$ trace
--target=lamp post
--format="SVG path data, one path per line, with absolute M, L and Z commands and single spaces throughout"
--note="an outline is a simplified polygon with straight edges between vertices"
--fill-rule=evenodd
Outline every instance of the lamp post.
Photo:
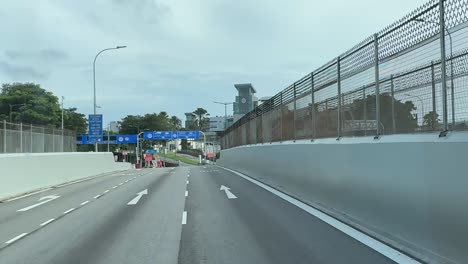
M 126 48 L 126 46 L 117 46 L 113 48 L 108 48 L 104 49 L 97 53 L 94 59 L 93 64 L 93 78 L 94 96 L 94 102 L 93 107 L 94 111 L 94 115 L 96 115 L 96 77 L 96 73 L 95 69 L 96 61 L 99 55 L 104 52 L 110 50 L 114 50 L 124 48 Z M 97 153 L 98 149 L 98 145 L 96 141 L 95 146 L 95 150 Z
M 10 122 L 12 122 L 12 116 L 13 110 L 12 112 L 13 107 L 18 106 L 23 106 L 27 104 L 23 103 L 21 104 L 9 104 L 10 111 L 9 115 L 10 119 Z
M 221 104 L 225 106 L 225 119 L 224 130 L 228 129 L 227 128 L 227 105 L 232 104 L 234 103 L 230 102 L 220 102 L 214 101 L 214 103 L 219 104 Z

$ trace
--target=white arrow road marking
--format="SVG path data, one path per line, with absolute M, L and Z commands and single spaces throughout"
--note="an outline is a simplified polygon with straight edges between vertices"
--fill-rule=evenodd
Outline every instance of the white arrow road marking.
M 226 194 L 228 199 L 235 199 L 237 198 L 234 194 L 230 192 L 230 188 L 223 185 L 221 185 L 220 189 L 221 191 L 225 191 Z
M 146 189 L 138 193 L 136 197 L 130 201 L 127 205 L 133 205 L 137 204 L 139 200 L 140 200 L 143 195 L 147 195 L 148 194 L 148 190 Z
M 51 195 L 49 196 L 45 196 L 40 198 L 38 201 L 43 201 L 38 203 L 18 210 L 16 211 L 21 212 L 27 211 L 34 208 L 49 202 L 54 200 L 60 197 L 61 196 L 55 195 Z

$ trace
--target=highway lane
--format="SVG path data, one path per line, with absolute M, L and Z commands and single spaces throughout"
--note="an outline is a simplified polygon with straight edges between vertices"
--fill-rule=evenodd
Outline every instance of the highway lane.
M 128 172 L 124 175 L 101 178 L 71 185 L 7 203 L 0 204 L 0 219 L 4 219 L 1 225 L 1 233 L 8 233 L 1 236 L 0 263 L 146 263 L 176 263 L 180 238 L 182 213 L 184 205 L 187 167 L 174 168 L 152 169 Z M 16 210 L 35 203 L 38 197 L 57 193 L 62 197 L 25 212 L 17 212 Z M 5 243 L 23 233 L 29 234 L 10 243 Z M 136 196 L 141 196 L 136 203 L 128 205 Z M 148 194 L 139 195 L 144 189 Z M 16 219 L 23 219 L 28 219 L 17 223 Z M 14 235 L 7 230 L 14 229 Z M 36 228 L 45 223 L 44 227 Z M 46 222 L 51 219 L 56 219 L 51 222 Z M 96 199 L 96 195 L 102 195 Z
M 191 169 L 188 187 L 188 195 L 185 206 L 187 221 L 182 230 L 179 257 L 179 264 L 192 263 L 303 263 L 394 263 L 393 261 L 297 207 L 279 198 L 271 193 L 232 173 L 216 166 L 205 166 Z
M 101 177 L 47 191 L 5 203 L 0 203 L 0 264 L 21 263 L 55 264 L 74 263 L 227 263 L 395 263 L 388 258 L 298 207 L 234 173 L 215 166 L 183 166 L 175 168 L 132 170 Z M 52 195 L 60 197 L 26 211 L 17 211 L 38 203 L 39 198 Z
M 55 188 L 29 196 L 0 204 L 0 241 L 6 241 L 20 233 L 29 232 L 37 228 L 37 221 L 42 221 L 41 223 L 50 219 L 50 216 L 55 214 L 59 211 L 63 212 L 74 207 L 80 206 L 80 204 L 86 201 L 92 202 L 97 195 L 104 195 L 105 190 L 113 190 L 112 187 L 116 186 L 120 187 L 135 179 L 136 176 L 144 174 L 142 171 L 128 170 L 109 174 L 84 181 Z M 33 206 L 44 202 L 46 203 L 33 208 Z M 51 196 L 55 198 L 54 200 L 46 199 Z M 38 200 L 42 198 L 46 198 L 45 200 Z M 1 249 L 4 245 L 0 244 Z

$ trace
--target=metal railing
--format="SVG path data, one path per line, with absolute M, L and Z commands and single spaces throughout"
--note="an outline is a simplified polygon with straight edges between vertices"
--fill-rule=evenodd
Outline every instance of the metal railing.
M 5 121 L 0 121 L 0 153 L 33 153 L 56 152 L 72 152 L 76 151 L 76 136 L 73 131 L 57 129 L 55 128 L 35 126 L 30 124 L 18 123 L 10 123 Z
M 385 29 L 367 38 L 353 48 L 294 83 L 241 118 L 226 130 L 221 141 L 223 149 L 248 144 L 267 143 L 290 140 L 354 136 L 372 136 L 430 131 L 441 131 L 443 136 L 447 130 L 466 130 L 468 122 L 468 0 L 432 0 Z M 444 42 L 447 34 L 451 38 L 449 43 Z

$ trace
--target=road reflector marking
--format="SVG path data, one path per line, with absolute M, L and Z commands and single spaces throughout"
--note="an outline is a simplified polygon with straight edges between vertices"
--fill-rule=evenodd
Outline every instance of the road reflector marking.
M 187 179 L 186 184 L 189 184 L 189 180 L 188 181 Z
M 118 187 L 119 186 L 113 186 L 112 189 L 114 189 Z
M 88 203 L 90 202 L 88 201 L 86 201 L 82 203 L 79 205 L 83 205 L 82 206 L 87 204 Z
M 68 210 L 63 213 L 63 214 L 67 214 L 75 210 L 77 208 L 72 208 Z
M 96 198 L 94 199 L 98 199 L 101 195 L 97 195 L 93 197 Z
M 185 225 L 187 222 L 187 213 L 188 212 L 184 211 L 182 217 L 182 225 Z
M 107 193 L 111 190 L 107 190 L 103 192 L 103 194 Z
M 50 219 L 41 224 L 40 225 L 40 226 L 44 226 L 50 223 L 55 220 L 55 218 L 51 218 L 53 219 Z
M 125 183 L 121 182 L 123 183 L 119 183 L 119 186 L 123 185 Z
M 188 191 L 185 191 L 185 197 L 188 197 Z
M 29 233 L 23 233 L 19 235 L 4 243 L 8 244 L 12 243 L 20 239 L 28 234 Z

